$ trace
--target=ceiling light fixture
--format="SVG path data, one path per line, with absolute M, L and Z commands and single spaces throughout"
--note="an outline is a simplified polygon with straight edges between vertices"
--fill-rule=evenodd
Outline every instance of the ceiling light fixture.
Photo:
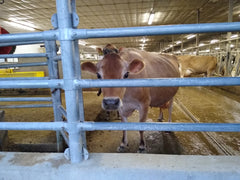
M 230 37 L 231 39 L 239 37 L 238 36 L 238 34 L 235 34 Z
M 197 35 L 193 34 L 192 35 L 188 35 L 187 38 L 187 39 L 191 39 L 195 37 Z
M 148 25 L 151 25 L 153 21 L 155 14 L 153 10 L 152 9 L 149 16 Z
M 214 39 L 210 41 L 210 44 L 213 44 L 219 42 L 219 40 L 218 39 Z
M 177 41 L 174 43 L 178 44 L 182 43 L 182 41 Z

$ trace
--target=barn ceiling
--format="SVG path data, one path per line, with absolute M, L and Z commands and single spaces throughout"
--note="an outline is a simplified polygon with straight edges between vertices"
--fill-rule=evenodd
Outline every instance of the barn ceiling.
M 80 21 L 78 28 L 90 29 L 101 28 L 129 27 L 144 26 L 148 26 L 149 15 L 152 10 L 155 14 L 152 25 L 187 24 L 197 23 L 197 11 L 199 10 L 200 14 L 199 19 L 199 23 L 228 22 L 228 8 L 229 0 L 76 0 L 77 7 L 77 11 Z M 42 31 L 52 29 L 51 21 L 51 17 L 56 11 L 55 0 L 0 0 L 0 13 L 0 25 L 11 33 L 34 32 Z M 148 51 L 154 51 L 158 52 L 164 49 L 166 50 L 173 41 L 176 42 L 182 40 L 184 41 L 184 48 L 193 45 L 195 42 L 195 38 L 188 40 L 185 35 L 163 36 L 159 36 L 134 37 L 118 38 L 87 39 L 82 41 L 85 45 L 80 48 L 92 47 L 87 50 L 96 47 L 102 47 L 108 43 L 114 44 L 118 47 L 133 47 L 140 48 L 144 45 L 144 49 Z M 217 34 L 200 34 L 200 43 L 202 42 L 206 43 L 213 39 L 219 38 L 224 39 L 225 35 L 219 33 Z M 240 20 L 240 0 L 233 0 L 233 22 Z M 180 49 L 180 44 L 175 45 L 174 49 Z M 142 42 L 144 38 L 146 42 Z

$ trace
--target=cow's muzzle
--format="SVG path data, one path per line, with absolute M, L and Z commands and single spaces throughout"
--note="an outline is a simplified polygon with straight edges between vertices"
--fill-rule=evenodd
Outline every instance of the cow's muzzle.
M 114 98 L 110 97 L 112 98 L 107 97 L 109 98 L 104 98 L 102 102 L 102 105 L 103 109 L 108 110 L 117 110 L 120 106 L 121 102 L 119 98 Z

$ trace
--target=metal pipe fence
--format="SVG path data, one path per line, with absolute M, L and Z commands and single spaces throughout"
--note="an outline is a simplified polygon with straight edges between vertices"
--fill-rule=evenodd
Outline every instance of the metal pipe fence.
M 7 54 L 3 55 L 0 55 L 0 58 L 26 58 L 41 57 L 45 57 L 48 55 L 45 53 L 31 53 L 27 54 L 9 54 L 5 55 Z
M 6 64 L 0 65 L 0 68 L 4 68 L 19 67 L 25 67 L 40 66 L 44 66 L 48 65 L 47 62 L 37 62 L 35 63 L 22 63 L 10 64 Z
M 203 33 L 236 31 L 240 31 L 240 22 L 226 23 L 187 24 L 183 25 L 169 25 L 159 26 L 137 27 L 98 29 L 76 29 L 76 19 L 72 19 L 72 14 L 76 14 L 75 0 L 56 0 L 57 13 L 54 20 L 57 21 L 54 25 L 58 27 L 54 30 L 34 33 L 10 34 L 0 36 L 0 43 L 9 44 L 18 43 L 22 41 L 28 42 L 35 41 L 43 41 L 45 42 L 59 40 L 61 47 L 61 57 L 56 55 L 56 50 L 51 43 L 47 48 L 47 54 L 51 61 L 48 65 L 51 72 L 50 79 L 46 80 L 42 79 L 37 80 L 27 79 L 18 80 L 6 79 L 0 80 L 0 88 L 4 89 L 11 88 L 51 88 L 52 93 L 57 89 L 58 94 L 53 94 L 53 105 L 55 108 L 55 122 L 43 123 L 38 122 L 34 123 L 20 123 L 0 122 L 0 130 L 48 130 L 59 131 L 62 135 L 66 130 L 69 138 L 65 137 L 69 146 L 70 158 L 72 163 L 78 163 L 85 159 L 85 152 L 86 144 L 85 131 L 102 130 L 120 130 L 177 131 L 240 131 L 239 124 L 197 123 L 198 124 L 188 123 L 110 123 L 102 123 L 84 122 L 82 88 L 101 87 L 127 87 L 186 86 L 235 86 L 240 85 L 240 77 L 202 78 L 173 78 L 151 79 L 117 80 L 91 80 L 81 79 L 81 73 L 78 48 L 77 39 L 117 37 L 140 36 L 195 33 Z M 63 79 L 60 80 L 54 62 L 61 59 L 62 60 L 63 74 Z M 59 99 L 59 93 L 60 89 L 65 90 L 66 110 L 64 110 Z M 67 122 L 63 122 L 61 115 L 67 116 Z
M 108 130 L 113 130 L 142 131 L 195 131 L 195 132 L 199 131 L 228 132 L 240 132 L 240 123 L 227 123 L 229 124 L 223 123 L 170 123 L 166 122 L 156 123 L 135 123 L 131 122 L 127 123 L 115 122 L 85 122 L 83 123 L 78 123 L 76 128 L 79 132 L 81 131 L 85 131 Z M 68 131 L 72 129 L 72 125 L 66 122 L 1 122 L 0 130 L 7 130 L 5 129 L 12 130 L 49 130 L 53 131 L 64 130 Z
M 22 101 L 20 102 L 27 101 L 46 101 L 51 102 L 52 100 L 52 98 L 50 97 L 15 97 L 17 98 L 12 97 L 10 98 L 0 98 L 0 102 L 11 102 L 16 101 L 14 102 L 18 102 Z

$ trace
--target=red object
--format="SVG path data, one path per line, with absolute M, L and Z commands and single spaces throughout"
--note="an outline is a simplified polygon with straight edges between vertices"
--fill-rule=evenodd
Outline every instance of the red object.
M 0 47 L 0 54 L 8 54 L 12 51 L 13 47 L 14 46 L 9 46 L 7 47 Z M 9 32 L 3 28 L 1 26 L 0 29 L 0 35 L 3 34 L 9 34 Z

